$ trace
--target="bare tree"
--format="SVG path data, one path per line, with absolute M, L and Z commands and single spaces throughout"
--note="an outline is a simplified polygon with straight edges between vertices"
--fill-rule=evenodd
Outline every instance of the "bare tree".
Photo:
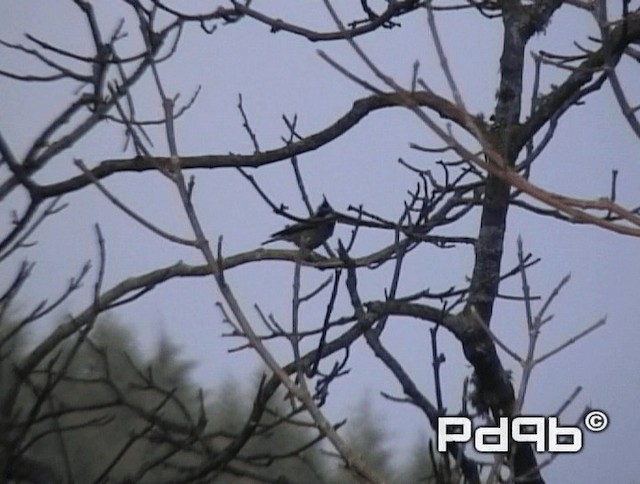
M 457 339 L 473 373 L 471 383 L 460 381 L 460 413 L 480 422 L 521 415 L 530 375 L 535 366 L 602 325 L 603 319 L 576 332 L 574 337 L 542 355 L 536 349 L 537 336 L 549 318 L 548 307 L 568 278 L 555 285 L 537 310 L 526 271 L 538 261 L 519 244 L 517 261 L 505 269 L 503 261 L 508 209 L 515 206 L 541 216 L 633 237 L 640 236 L 639 210 L 617 202 L 617 172 L 613 171 L 609 196 L 582 199 L 542 187 L 531 174 L 555 135 L 559 120 L 609 84 L 631 131 L 640 137 L 637 114 L 618 71 L 622 62 L 640 59 L 640 10 L 627 0 L 610 13 L 604 0 L 388 1 L 379 9 L 363 0 L 360 11 L 339 13 L 329 0 L 323 2 L 330 21 L 321 30 L 279 17 L 249 3 L 229 2 L 191 14 L 162 0 L 114 2 L 123 17 L 111 31 L 92 2 L 73 0 L 91 38 L 91 53 L 53 45 L 34 32 L 26 33 L 25 44 L 2 40 L 3 49 L 42 64 L 47 73 L 23 72 L 17 64 L 1 68 L 1 76 L 34 87 L 59 82 L 71 86 L 68 102 L 34 138 L 22 156 L 17 155 L 13 141 L 0 132 L 3 177 L 0 198 L 7 203 L 27 199 L 1 237 L 0 258 L 6 275 L 10 263 L 21 259 L 46 222 L 65 208 L 60 198 L 95 187 L 122 214 L 156 237 L 175 245 L 177 252 L 196 251 L 204 263 L 191 265 L 180 261 L 126 277 L 107 287 L 108 244 L 97 224 L 94 232 L 99 254 L 94 272 L 87 262 L 55 298 L 36 305 L 0 335 L 3 392 L 0 396 L 0 475 L 17 480 L 75 480 L 72 463 L 45 470 L 29 450 L 41 432 L 57 435 L 64 450 L 64 434 L 77 428 L 105 424 L 98 418 L 82 418 L 88 408 L 62 408 L 55 389 L 72 381 L 105 387 L 105 400 L 131 411 L 145 425 L 120 446 L 95 480 L 107 480 L 137 441 L 154 442 L 158 446 L 130 477 L 138 483 L 157 467 L 167 469 L 167 481 L 209 482 L 226 473 L 257 482 L 277 482 L 262 471 L 270 461 L 303 455 L 309 446 L 325 440 L 348 471 L 362 482 L 385 481 L 349 443 L 323 410 L 332 386 L 349 371 L 351 349 L 362 343 L 396 378 L 408 403 L 420 410 L 435 431 L 440 417 L 458 412 L 445 407 L 440 370 L 445 358 L 438 346 L 438 335 L 445 331 Z M 345 85 L 365 91 L 342 116 L 312 134 L 303 135 L 295 117 L 284 117 L 286 132 L 278 146 L 264 150 L 241 96 L 237 99 L 240 123 L 253 147 L 253 153 L 183 154 L 179 129 L 198 102 L 199 88 L 185 100 L 172 90 L 172 79 L 163 74 L 163 65 L 180 62 L 181 43 L 201 32 L 198 42 L 215 45 L 220 29 L 240 29 L 244 24 L 265 26 L 282 38 L 344 44 L 366 68 L 365 73 L 322 50 L 313 58 L 336 68 Z M 269 371 L 257 387 L 250 415 L 238 431 L 225 436 L 208 427 L 202 399 L 195 413 L 169 385 L 138 369 L 142 387 L 158 397 L 151 409 L 142 405 L 111 378 L 109 355 L 90 339 L 100 314 L 144 297 L 169 281 L 196 280 L 216 285 L 226 335 L 240 342 L 235 350 L 257 353 Z M 362 206 L 334 207 L 326 218 L 314 217 L 315 195 L 308 192 L 303 168 L 308 152 L 329 150 L 339 137 L 350 136 L 368 114 L 398 107 L 406 109 L 427 132 L 411 148 L 431 162 L 427 169 L 400 158 L 398 167 L 415 178 L 394 219 Z M 350 240 L 319 238 L 324 244 L 287 249 L 261 248 L 235 253 L 228 250 L 219 231 L 212 236 L 203 226 L 208 207 L 197 202 L 202 184 L 193 172 L 198 168 L 217 172 L 231 167 L 276 214 L 313 231 L 326 222 L 352 228 Z M 441 39 L 440 20 L 459 14 L 501 30 L 499 82 L 492 114 L 471 114 Z M 552 459 L 543 461 L 530 444 L 511 443 L 511 451 L 486 458 L 452 442 L 443 455 L 430 451 L 432 482 L 544 482 L 541 471 Z M 426 69 L 416 60 L 411 81 L 405 85 L 385 71 L 363 45 L 369 38 L 395 35 L 414 18 L 425 19 L 449 96 L 433 89 L 434 65 Z M 271 315 L 270 308 L 246 306 L 229 281 L 239 266 L 262 264 L 266 260 L 288 261 L 293 267 L 291 317 L 286 323 Z M 106 183 L 119 175 L 131 177 L 130 188 L 140 190 L 146 177 L 160 177 L 178 193 L 191 232 L 180 236 L 114 193 Z M 435 394 L 426 394 L 415 381 L 424 369 L 407 368 L 384 341 L 385 332 L 402 316 L 429 323 Z M 521 355 L 492 331 L 492 320 L 501 282 L 519 277 L 529 340 L 528 352 Z M 528 44 L 545 30 L 559 10 L 590 15 L 600 35 L 589 39 L 575 39 L 575 54 L 537 51 L 529 62 Z M 423 277 L 423 286 L 407 288 L 403 283 L 408 266 L 424 263 L 426 252 L 435 248 L 444 260 L 473 250 L 471 278 L 439 291 L 437 278 Z M 48 317 L 92 274 L 92 300 L 45 336 L 25 355 L 10 352 L 12 342 L 36 321 Z M 243 452 L 252 438 L 280 425 L 314 429 L 316 439 L 251 460 Z M 292 213 L 262 181 L 262 170 L 273 164 L 290 164 L 310 217 Z M 3 290 L 0 320 L 4 322 L 29 278 L 41 277 L 26 258 Z M 83 158 L 82 143 L 98 133 L 113 149 L 121 141 L 112 126 L 124 133 L 125 156 L 109 155 L 89 163 Z M 82 378 L 70 370 L 82 347 L 89 345 L 101 359 L 101 375 Z M 370 233 L 388 233 L 393 242 L 364 254 L 354 248 Z M 373 277 L 385 298 L 367 299 L 358 288 Z M 522 370 L 516 388 L 499 352 L 515 360 Z M 316 271 L 326 277 L 307 293 L 302 278 Z M 322 316 L 304 311 L 310 299 L 326 307 Z M 562 76 L 558 84 L 548 87 L 541 79 L 546 71 Z M 284 341 L 293 356 L 287 361 L 273 349 Z M 524 73 L 528 61 L 533 70 L 530 93 L 526 93 Z M 24 392 L 35 395 L 23 409 L 19 403 Z M 336 173 L 326 173 L 321 184 L 329 187 Z M 155 94 L 155 107 L 145 105 L 147 92 Z M 278 403 L 284 391 L 290 405 L 285 409 Z M 381 283 L 379 275 L 391 267 L 389 280 Z M 463 223 L 479 214 L 479 227 Z M 78 171 L 68 176 L 69 158 Z M 172 461 L 176 455 L 190 455 L 189 460 Z M 530 111 L 523 114 L 525 101 L 530 98 Z M 55 182 L 42 174 L 56 173 Z

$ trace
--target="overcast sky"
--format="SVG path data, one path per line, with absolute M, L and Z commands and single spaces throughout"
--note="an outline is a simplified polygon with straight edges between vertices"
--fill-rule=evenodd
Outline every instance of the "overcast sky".
M 552 415 L 578 384 L 584 389 L 561 420 L 567 424 L 576 420 L 587 404 L 607 411 L 612 421 L 607 432 L 585 436 L 584 450 L 576 456 L 560 456 L 543 474 L 548 482 L 639 482 L 635 467 L 640 421 L 637 410 L 640 395 L 638 303 L 640 264 L 638 240 L 597 229 L 545 219 L 511 208 L 503 267 L 516 265 L 516 238 L 521 235 L 527 249 L 543 259 L 529 274 L 534 291 L 545 297 L 567 272 L 573 276 L 553 307 L 554 321 L 543 329 L 539 350 L 551 349 L 606 315 L 607 325 L 536 369 L 524 409 L 527 414 Z M 340 118 L 364 92 L 319 59 L 315 49 L 322 49 L 366 78 L 373 79 L 345 43 L 315 44 L 285 33 L 274 34 L 247 18 L 207 36 L 194 26 L 187 28 L 175 57 L 159 69 L 168 89 L 185 101 L 201 86 L 198 102 L 176 124 L 181 155 L 253 152 L 237 108 L 238 92 L 263 149 L 278 148 L 287 132 L 281 115 L 298 116 L 298 132 L 308 136 Z M 307 187 L 315 205 L 325 194 L 337 211 L 363 202 L 367 210 L 392 218 L 399 214 L 408 189 L 418 180 L 396 163 L 399 157 L 426 168 L 434 157 L 409 149 L 410 141 L 427 146 L 439 145 L 411 113 L 398 108 L 370 114 L 351 132 L 326 147 L 299 157 Z M 179 260 L 201 264 L 199 254 L 162 242 L 117 211 L 93 187 L 65 197 L 70 207 L 40 230 L 37 245 L 21 254 L 38 263 L 23 300 L 25 307 L 39 298 L 54 298 L 87 258 L 95 259 L 97 250 L 91 227 L 97 221 L 103 230 L 108 250 L 105 286 Z M 608 195 L 611 169 L 619 169 L 618 201 L 629 206 L 637 206 L 640 189 L 640 149 L 607 86 L 562 118 L 554 140 L 535 166 L 532 181 L 545 188 L 589 199 Z M 225 374 L 248 380 L 261 363 L 249 352 L 226 354 L 238 341 L 225 339 L 212 280 L 171 282 L 116 313 L 134 331 L 142 348 L 152 350 L 162 331 L 183 348 L 185 356 L 199 362 L 194 376 L 204 387 L 213 387 Z M 198 171 L 195 201 L 212 242 L 222 234 L 227 255 L 251 250 L 284 224 L 234 170 Z M 499 21 L 450 12 L 439 23 L 451 66 L 470 111 L 490 113 L 495 103 L 502 29 Z M 368 389 L 392 434 L 393 442 L 400 450 L 428 425 L 415 409 L 383 401 L 379 390 L 401 397 L 401 388 L 361 342 L 351 357 L 352 372 L 333 387 L 328 411 L 335 420 L 348 416 L 351 406 Z M 86 28 L 71 1 L 0 1 L 0 38 L 22 43 L 27 31 L 61 47 L 91 54 Z M 69 102 L 77 85 L 62 83 L 38 87 L 0 78 L 0 129 L 19 157 L 38 132 Z M 414 61 L 420 59 L 422 76 L 436 92 L 448 93 L 421 13 L 402 19 L 402 28 L 380 32 L 359 41 L 380 67 L 404 84 L 410 80 Z M 159 175 L 147 173 L 112 176 L 105 185 L 145 216 L 180 235 L 189 234 L 176 191 Z M 289 319 L 293 266 L 287 262 L 271 262 L 239 268 L 226 275 L 246 308 L 256 303 L 283 322 Z M 462 282 L 472 272 L 473 254 L 468 248 L 444 253 L 427 248 L 406 275 L 399 291 L 409 293 L 425 286 L 438 291 Z M 433 396 L 427 323 L 400 319 L 391 321 L 384 339 L 425 392 Z M 111 127 L 93 132 L 82 143 L 62 155 L 36 178 L 41 182 L 57 181 L 77 172 L 72 162 L 78 156 L 91 166 L 107 158 L 123 157 L 121 132 Z M 537 36 L 532 47 L 574 54 L 573 39 L 589 46 L 586 36 L 596 34 L 595 23 L 585 14 L 565 5 L 553 19 L 545 35 Z M 275 201 L 285 203 L 298 215 L 305 214 L 290 166 L 283 162 L 254 172 L 263 188 Z M 306 26 L 334 30 L 329 17 L 319 2 L 253 2 L 255 8 Z M 523 305 L 499 301 L 491 328 L 521 353 L 527 347 Z M 462 379 L 471 373 L 457 342 L 444 334 L 440 346 L 448 354 L 443 373 L 449 410 L 458 409 Z M 362 271 L 359 288 L 363 299 L 383 298 L 390 270 L 373 275 Z M 142 117 L 161 116 L 161 106 L 149 81 L 134 90 Z M 5 49 L 1 49 L 0 68 L 21 72 L 48 72 Z M 640 102 L 637 68 L 626 62 L 621 67 L 622 80 L 636 105 Z M 97 8 L 106 33 L 111 31 L 122 13 L 118 1 Z M 90 283 L 46 324 L 90 303 Z M 373 235 L 361 238 L 355 252 L 360 255 L 390 243 L 390 236 Z M 16 195 L 1 204 L 3 221 L 25 202 Z M 326 300 L 305 310 L 307 328 L 315 325 Z M 303 283 L 308 290 L 328 275 L 305 271 Z M 17 260 L 0 267 L 0 281 L 4 285 L 14 273 Z M 455 229 L 472 235 L 479 220 L 477 214 Z M 162 135 L 155 131 L 153 154 L 168 154 Z M 561 81 L 567 73 L 548 70 L 542 79 L 547 84 Z M 501 286 L 501 294 L 521 294 L 516 280 Z M 338 227 L 331 244 L 349 238 L 350 227 Z M 519 378 L 518 365 L 503 354 L 503 363 Z M 282 362 L 290 361 L 288 349 L 277 348 Z M 127 28 L 137 40 L 134 21 Z

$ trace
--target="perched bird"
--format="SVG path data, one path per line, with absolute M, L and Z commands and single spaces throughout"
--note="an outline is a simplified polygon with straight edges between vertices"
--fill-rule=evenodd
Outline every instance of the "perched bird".
M 325 198 L 316 211 L 311 217 L 301 222 L 286 226 L 285 228 L 272 234 L 270 239 L 262 243 L 262 245 L 281 240 L 291 242 L 300 248 L 310 250 L 317 248 L 330 238 L 333 233 L 336 221 L 335 213 L 330 205 Z

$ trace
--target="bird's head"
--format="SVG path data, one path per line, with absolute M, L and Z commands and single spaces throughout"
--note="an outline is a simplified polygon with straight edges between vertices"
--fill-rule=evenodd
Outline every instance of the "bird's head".
M 330 204 L 328 202 L 325 197 L 323 197 L 323 201 L 318 207 L 315 215 L 318 217 L 325 217 L 334 213 L 334 211 Z

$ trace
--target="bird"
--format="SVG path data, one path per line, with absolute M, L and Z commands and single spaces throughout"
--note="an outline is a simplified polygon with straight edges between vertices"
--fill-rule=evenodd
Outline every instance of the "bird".
M 322 202 L 318 207 L 315 213 L 307 219 L 292 225 L 288 225 L 283 229 L 272 234 L 269 239 L 261 244 L 264 245 L 277 241 L 285 241 L 290 242 L 302 249 L 313 250 L 321 245 L 332 236 L 336 221 L 336 215 L 333 209 L 325 197 Z

